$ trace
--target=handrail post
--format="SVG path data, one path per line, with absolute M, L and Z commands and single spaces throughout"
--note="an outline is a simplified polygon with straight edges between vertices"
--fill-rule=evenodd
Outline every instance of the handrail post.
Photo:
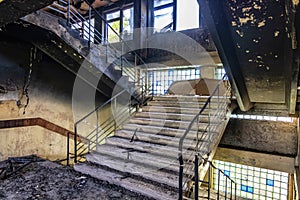
M 221 199 L 220 198 L 220 171 L 218 168 L 218 179 L 217 192 L 217 200 Z
M 194 166 L 195 164 L 194 168 L 195 180 L 195 187 L 194 185 L 195 189 L 194 194 L 194 199 L 197 200 L 198 200 L 199 194 L 199 179 L 198 164 L 199 161 L 198 160 L 198 155 L 196 154 L 195 153 L 195 157 Z
M 98 144 L 99 142 L 99 113 L 97 109 L 96 112 L 96 145 L 99 145 Z M 96 146 L 96 148 L 97 150 L 97 147 L 98 146 Z
M 236 200 L 237 192 L 237 183 L 235 183 L 235 200 Z
M 232 200 L 232 181 L 230 181 L 230 200 Z
M 124 51 L 123 47 L 124 49 L 123 45 L 123 41 L 121 39 L 120 43 L 121 41 L 121 58 L 120 56 L 121 60 L 121 71 L 123 75 L 123 66 L 124 68 L 123 63 L 123 55 Z
M 211 98 L 209 98 L 208 101 L 208 131 L 209 137 L 209 141 L 210 143 L 212 139 L 211 126 Z
M 211 179 L 211 166 L 210 162 L 208 162 L 209 166 L 208 171 L 208 200 L 210 200 L 210 193 Z
M 74 163 L 77 163 L 77 124 L 75 124 L 74 133 Z
M 225 200 L 227 199 L 227 177 L 225 175 Z
M 183 157 L 181 151 L 179 154 L 179 161 L 180 165 L 179 170 L 179 200 L 182 200 L 183 198 L 183 184 L 182 186 L 183 180 L 183 163 L 184 165 L 183 161 Z
M 71 8 L 70 4 L 70 0 L 68 0 L 67 5 L 67 25 L 69 28 L 71 24 L 70 21 L 70 8 Z
M 68 132 L 67 135 L 67 166 L 69 166 L 70 152 L 70 132 Z
M 89 31 L 88 34 L 89 32 L 88 41 L 88 47 L 90 50 L 91 42 L 91 7 L 89 7 L 89 17 L 88 15 L 89 23 Z

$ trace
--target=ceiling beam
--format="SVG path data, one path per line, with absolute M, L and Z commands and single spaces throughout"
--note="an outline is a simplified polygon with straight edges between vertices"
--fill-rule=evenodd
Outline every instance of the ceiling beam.
M 235 51 L 234 41 L 230 32 L 228 25 L 229 24 L 226 19 L 225 12 L 222 6 L 224 1 L 214 1 L 204 0 L 200 2 L 201 11 L 203 15 L 210 32 L 212 36 L 223 64 L 232 86 L 235 92 L 239 106 L 242 111 L 246 111 L 250 109 L 253 105 L 250 100 L 245 82 L 244 77 L 241 71 L 240 66 L 237 55 Z

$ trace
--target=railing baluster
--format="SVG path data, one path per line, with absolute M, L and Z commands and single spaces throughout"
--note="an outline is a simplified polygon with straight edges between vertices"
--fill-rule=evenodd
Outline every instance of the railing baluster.
M 211 179 L 211 166 L 210 162 L 208 162 L 209 166 L 208 171 L 208 200 L 210 200 L 210 193 Z
M 88 47 L 90 50 L 91 42 L 91 7 L 89 7 L 88 17 L 89 23 L 89 30 L 88 35 L 89 33 L 88 38 Z
M 69 166 L 70 154 L 70 132 L 68 132 L 67 135 L 67 166 Z
M 74 163 L 77 163 L 77 123 L 75 123 L 74 132 L 75 133 L 74 136 Z
M 199 176 L 198 165 L 199 167 L 198 160 L 198 156 L 196 153 L 195 157 L 194 166 L 195 181 L 194 198 L 196 200 L 198 200 L 199 194 Z
M 230 200 L 232 200 L 232 181 L 230 181 Z
M 70 6 L 71 8 L 70 4 L 70 0 L 68 0 L 67 9 L 67 26 L 71 27 L 69 26 L 71 26 L 70 21 Z
M 217 189 L 218 187 L 217 192 L 217 200 L 219 200 L 220 196 L 220 171 L 218 168 L 218 182 Z
M 227 199 L 227 177 L 225 175 L 225 200 Z
M 100 112 L 96 111 L 96 121 L 97 119 L 96 124 L 96 144 L 99 144 L 99 113 Z
M 237 193 L 236 195 L 237 189 L 237 183 L 235 183 L 235 200 L 236 200 L 236 199 Z

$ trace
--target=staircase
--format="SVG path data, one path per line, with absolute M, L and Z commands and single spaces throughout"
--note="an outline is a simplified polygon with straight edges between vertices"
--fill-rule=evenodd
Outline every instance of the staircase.
M 108 43 L 104 37 L 91 26 L 91 9 L 88 18 L 82 16 L 64 0 L 58 2 L 48 8 L 54 10 L 59 7 L 62 8 L 56 11 L 66 16 L 66 20 L 57 18 L 41 11 L 24 17 L 23 20 L 30 24 L 25 28 L 37 26 L 50 31 L 55 34 L 50 34 L 51 39 L 45 39 L 48 43 L 38 41 L 33 42 L 35 46 L 49 55 L 55 54 L 58 49 L 74 60 L 79 66 L 83 61 L 87 62 L 86 66 L 80 67 L 79 70 L 85 70 L 82 73 L 78 72 L 83 80 L 97 88 L 101 93 L 106 93 L 115 89 L 114 83 L 119 87 L 108 101 L 76 122 L 74 126 L 74 137 L 68 136 L 68 163 L 74 158 L 74 168 L 78 171 L 119 186 L 147 197 L 157 199 L 209 198 L 210 193 L 199 189 L 200 184 L 209 168 L 210 164 L 228 121 L 230 113 L 229 104 L 229 98 L 230 88 L 227 81 L 220 81 L 210 96 L 184 96 L 170 95 L 153 97 L 151 101 L 144 101 L 149 94 L 147 66 L 135 51 L 131 51 L 135 60 L 128 61 L 125 57 L 123 51 L 125 42 L 121 42 L 122 47 L 120 51 Z M 88 22 L 88 37 L 79 34 L 80 31 L 76 24 Z M 98 115 L 108 106 L 112 106 L 113 114 L 105 119 Z M 73 63 L 65 66 L 76 75 L 78 70 Z M 144 66 L 136 66 L 132 63 L 140 63 Z M 96 84 L 100 81 L 104 84 L 100 87 Z M 71 145 L 71 138 L 75 142 Z M 62 59 L 56 61 L 63 63 Z M 94 8 L 94 14 L 98 14 Z M 90 38 L 92 32 L 94 37 Z
M 114 135 L 105 139 L 105 144 L 97 144 L 95 149 L 85 156 L 86 162 L 75 164 L 74 169 L 83 173 L 119 186 L 147 197 L 158 199 L 179 199 L 180 184 L 182 187 L 183 195 L 187 196 L 187 192 L 193 190 L 193 179 L 195 175 L 194 156 L 197 155 L 204 159 L 212 159 L 218 143 L 221 138 L 227 123 L 229 111 L 228 106 L 229 102 L 227 96 L 215 96 L 217 89 L 211 97 L 204 96 L 178 96 L 174 95 L 156 96 L 141 109 L 137 111 L 131 119 L 125 123 L 118 129 L 114 131 Z M 199 170 L 203 173 L 198 177 L 202 180 L 208 168 L 205 162 L 199 162 Z M 179 174 L 180 166 L 184 167 L 183 173 L 181 179 Z M 183 159 L 183 165 L 180 165 L 179 158 L 180 154 Z M 200 196 L 206 196 L 204 191 L 200 190 Z M 181 150 L 180 148 L 180 141 L 183 141 Z M 196 115 L 197 123 L 193 123 Z M 199 110 L 203 110 L 199 116 Z

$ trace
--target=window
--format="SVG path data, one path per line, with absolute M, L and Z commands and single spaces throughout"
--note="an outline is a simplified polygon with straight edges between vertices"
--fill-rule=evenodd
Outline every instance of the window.
M 200 15 L 199 4 L 197 1 L 198 0 L 188 0 L 190 1 L 184 0 L 177 0 L 177 4 L 176 9 L 177 9 L 176 16 L 177 14 L 176 21 L 176 29 L 177 31 L 191 29 L 195 28 L 199 28 Z
M 182 0 L 153 0 L 153 22 L 154 32 L 166 32 L 175 30 L 177 31 L 191 29 L 195 28 L 199 28 L 200 22 L 200 9 L 199 4 L 197 0 L 188 0 L 190 1 Z
M 154 32 L 166 32 L 174 29 L 174 22 L 173 24 L 174 18 L 174 4 L 173 0 L 154 0 L 153 3 L 153 22 Z
M 249 166 L 216 160 L 214 162 L 215 166 L 220 169 L 228 176 L 234 180 L 237 184 L 237 196 L 258 200 L 276 199 L 281 200 L 286 200 L 288 196 L 288 173 L 266 169 Z M 227 185 L 227 192 L 230 191 L 230 186 L 228 183 L 226 186 L 226 180 L 221 175 L 219 188 L 221 192 L 225 192 Z M 214 189 L 218 190 L 218 170 L 213 170 Z
M 133 21 L 134 17 L 133 6 L 130 6 L 116 11 L 108 12 L 105 14 L 107 23 L 108 25 L 106 26 L 105 33 L 107 41 L 110 43 L 120 42 L 120 37 L 117 35 L 121 35 L 122 39 L 127 40 L 129 40 L 133 38 L 133 28 L 134 26 Z
M 152 71 L 149 72 L 149 76 L 148 79 L 150 83 L 152 93 L 156 95 L 163 95 L 167 93 L 167 91 L 173 82 L 176 81 L 184 80 L 199 79 L 200 77 L 200 67 L 198 66 L 178 66 L 172 69 L 156 69 Z

